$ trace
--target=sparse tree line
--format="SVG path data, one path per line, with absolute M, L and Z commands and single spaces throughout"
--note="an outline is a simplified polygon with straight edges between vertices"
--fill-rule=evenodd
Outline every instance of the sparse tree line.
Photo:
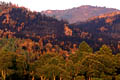
M 11 38 L 10 39 L 4 38 L 3 37 L 0 41 L 0 79 L 3 80 L 120 80 L 120 54 L 118 53 L 114 55 L 113 53 L 112 55 L 112 50 L 107 45 L 103 45 L 99 50 L 100 51 L 93 52 L 93 49 L 85 42 L 84 41 L 80 43 L 79 48 L 74 52 L 76 53 L 69 53 L 68 56 L 55 52 L 50 52 L 50 51 L 43 54 L 41 53 L 39 54 L 36 50 L 36 52 L 33 50 L 26 50 L 29 49 L 30 45 L 29 45 L 26 47 L 25 47 L 18 45 L 24 43 L 24 40 Z

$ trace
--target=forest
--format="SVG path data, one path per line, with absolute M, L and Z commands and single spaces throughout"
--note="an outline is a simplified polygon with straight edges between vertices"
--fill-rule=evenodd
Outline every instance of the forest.
M 68 53 L 67 53 L 58 46 L 53 46 L 50 44 L 45 45 L 47 46 L 42 46 L 41 43 L 37 42 L 35 42 L 29 39 L 9 38 L 1 38 L 0 43 L 0 69 L 1 75 L 0 73 L 1 79 L 2 80 L 120 80 L 120 53 L 114 54 L 112 54 L 112 51 L 109 46 L 105 45 L 102 45 L 100 49 L 98 51 L 94 52 L 92 48 L 84 41 L 79 44 L 79 48 L 75 48 L 75 45 L 74 48 L 74 54 L 72 50 Z M 44 48 L 47 51 L 42 52 Z
M 35 42 L 29 39 L 9 38 L 1 38 L 0 41 L 0 74 L 1 80 L 120 80 L 120 53 L 114 54 L 112 54 L 112 51 L 109 46 L 105 45 L 102 45 L 100 49 L 98 51 L 94 52 L 92 48 L 84 41 L 79 44 L 79 48 L 75 48 L 75 45 L 74 48 L 74 54 L 72 50 L 68 53 L 67 53 L 58 46 L 53 46 L 50 44 L 45 45 L 47 46 L 42 46 L 40 42 Z M 44 53 L 41 51 L 45 50 Z
M 120 80 L 120 56 L 119 49 L 120 51 L 119 36 L 119 17 L 120 13 L 117 12 L 106 16 L 106 15 L 93 18 L 84 23 L 69 24 L 67 21 L 62 20 L 58 20 L 53 17 L 49 17 L 39 12 L 33 12 L 26 8 L 22 7 L 18 7 L 17 5 L 13 5 L 12 3 L 8 3 L 0 2 L 0 80 Z M 113 35 L 117 35 L 114 38 Z M 90 27 L 88 26 L 91 25 Z M 102 35 L 105 34 L 107 35 Z

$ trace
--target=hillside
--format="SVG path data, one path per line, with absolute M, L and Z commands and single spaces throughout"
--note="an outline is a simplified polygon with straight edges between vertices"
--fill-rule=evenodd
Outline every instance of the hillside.
M 105 14 L 95 17 L 91 18 L 85 22 L 81 23 L 77 23 L 70 25 L 70 26 L 73 31 L 73 36 L 79 37 L 77 36 L 81 36 L 80 37 L 90 40 L 89 39 L 94 41 L 94 44 L 95 42 L 98 47 L 98 44 L 107 44 L 111 46 L 112 47 L 120 48 L 119 46 L 120 40 L 120 12 L 114 12 L 112 13 Z
M 66 20 L 70 23 L 82 22 L 87 20 L 88 19 L 92 17 L 102 15 L 100 14 L 110 13 L 115 11 L 119 11 L 117 9 L 109 8 L 102 7 L 98 7 L 86 5 L 84 6 L 82 6 L 70 9 L 64 10 L 49 10 L 40 12 L 43 14 L 47 14 L 46 15 L 55 17 L 60 20 L 62 19 Z
M 45 16 L 47 15 L 42 15 L 41 13 L 37 12 L 32 12 L 27 9 L 23 7 L 19 7 L 14 5 L 2 3 L 1 7 L 0 5 L 1 10 L 0 17 L 0 29 L 1 29 L 7 32 L 8 31 L 15 32 L 15 35 L 21 37 L 30 36 L 34 36 L 39 35 L 39 37 L 50 35 L 60 36 L 61 35 L 65 32 L 61 30 L 64 30 L 64 24 L 65 22 L 57 20 L 57 19 L 50 17 Z
M 15 37 L 25 39 L 30 39 L 37 42 L 41 40 L 44 46 L 48 43 L 52 44 L 53 46 L 57 45 L 58 46 L 62 49 L 68 51 L 70 51 L 73 47 L 75 44 L 77 48 L 78 47 L 80 42 L 85 41 L 96 51 L 97 50 L 104 44 L 110 45 L 113 50 L 113 52 L 117 52 L 119 51 L 120 29 L 119 27 L 120 23 L 120 12 L 117 12 L 109 13 L 95 17 L 89 18 L 91 19 L 86 20 L 86 22 L 80 22 L 72 24 L 67 24 L 69 23 L 62 21 L 64 20 L 58 20 L 53 17 L 49 17 L 40 13 L 41 12 L 33 12 L 23 7 L 19 7 L 15 5 L 9 4 L 4 4 L 2 3 L 0 7 L 1 10 L 0 15 L 0 37 L 8 37 L 6 38 Z

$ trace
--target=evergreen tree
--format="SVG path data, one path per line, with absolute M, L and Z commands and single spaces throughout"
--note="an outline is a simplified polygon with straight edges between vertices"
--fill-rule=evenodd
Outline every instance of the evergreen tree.
M 84 41 L 80 43 L 79 48 L 79 52 L 85 52 L 92 53 L 93 51 L 93 49 Z
M 102 46 L 98 52 L 95 53 L 102 54 L 112 55 L 112 51 L 110 47 L 106 45 L 102 45 Z

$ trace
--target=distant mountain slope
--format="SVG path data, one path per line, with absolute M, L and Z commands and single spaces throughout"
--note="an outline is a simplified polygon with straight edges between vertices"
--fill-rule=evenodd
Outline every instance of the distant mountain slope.
M 62 19 L 66 20 L 70 23 L 82 22 L 87 20 L 88 19 L 92 17 L 102 15 L 100 14 L 110 13 L 115 11 L 119 11 L 117 9 L 109 8 L 101 7 L 97 7 L 86 5 L 87 6 L 82 6 L 70 9 L 64 10 L 52 10 L 42 11 L 42 14 L 47 14 L 45 15 L 56 17 L 58 19 Z

